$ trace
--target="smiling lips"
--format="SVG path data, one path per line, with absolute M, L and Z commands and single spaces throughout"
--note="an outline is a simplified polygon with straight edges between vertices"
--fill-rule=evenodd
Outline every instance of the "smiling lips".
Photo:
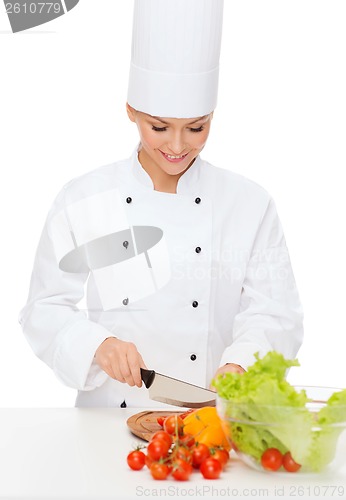
M 188 154 L 189 153 L 187 153 L 183 155 L 175 156 L 177 155 L 170 155 L 165 153 L 160 150 L 159 150 L 166 160 L 167 160 L 174 163 L 182 161 Z

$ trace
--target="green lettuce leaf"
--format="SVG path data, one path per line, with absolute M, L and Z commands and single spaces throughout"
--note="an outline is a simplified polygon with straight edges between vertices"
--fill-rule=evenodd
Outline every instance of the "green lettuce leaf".
M 335 393 L 328 399 L 326 406 L 325 406 L 318 412 L 316 426 L 319 429 L 314 432 L 312 445 L 310 449 L 310 453 L 308 458 L 308 462 L 311 469 L 318 471 L 333 460 L 336 452 L 338 438 L 345 427 L 346 417 L 346 389 Z M 341 424 L 339 425 L 330 425 L 332 424 Z

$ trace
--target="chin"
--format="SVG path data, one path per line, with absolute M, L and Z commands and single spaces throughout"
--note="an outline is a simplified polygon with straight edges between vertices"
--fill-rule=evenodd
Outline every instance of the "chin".
M 185 165 L 187 166 L 176 167 L 174 170 L 174 168 L 166 169 L 168 168 L 163 169 L 166 174 L 173 176 L 178 175 L 183 173 L 188 169 L 189 165 Z

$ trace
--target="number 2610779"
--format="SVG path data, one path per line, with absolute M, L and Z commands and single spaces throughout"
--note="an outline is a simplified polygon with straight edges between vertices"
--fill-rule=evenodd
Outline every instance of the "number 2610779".
M 22 3 L 14 2 L 6 2 L 5 6 L 7 14 L 47 14 L 52 13 L 59 14 L 62 8 L 61 4 L 56 2 L 26 2 Z

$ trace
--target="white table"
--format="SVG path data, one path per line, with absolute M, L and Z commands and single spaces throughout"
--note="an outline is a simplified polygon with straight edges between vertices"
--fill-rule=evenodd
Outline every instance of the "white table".
M 126 457 L 132 446 L 141 441 L 131 434 L 126 425 L 126 418 L 144 409 L 127 408 L 123 409 L 84 409 L 71 408 L 67 409 L 0 409 L 0 499 L 7 499 L 95 499 L 184 498 L 264 498 L 268 499 L 287 498 L 346 498 L 346 467 L 333 474 L 310 475 L 279 473 L 260 473 L 247 468 L 234 456 L 219 480 L 205 480 L 197 471 L 188 482 L 179 482 L 174 480 L 154 481 L 146 467 L 141 471 L 131 471 L 127 466 Z

